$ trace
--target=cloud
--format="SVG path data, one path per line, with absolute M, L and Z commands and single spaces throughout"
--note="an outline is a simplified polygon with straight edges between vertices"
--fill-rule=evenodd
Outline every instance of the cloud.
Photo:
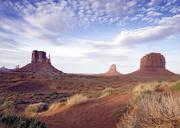
M 163 16 L 162 12 L 160 12 L 161 7 L 152 7 L 144 8 L 143 2 L 139 0 L 124 1 L 122 0 L 115 0 L 111 1 L 107 0 L 102 1 L 92 0 L 80 1 L 82 0 L 71 1 L 63 0 L 55 2 L 50 0 L 42 1 L 37 1 L 32 3 L 27 0 L 19 2 L 20 1 L 3 1 L 0 9 L 1 27 L 6 30 L 11 31 L 21 36 L 38 38 L 61 44 L 61 36 L 75 29 L 83 28 L 86 29 L 92 24 L 96 23 L 105 24 L 113 24 L 122 26 L 136 21 L 149 22 L 156 22 L 159 18 Z M 168 4 L 170 7 L 166 8 L 169 13 L 173 13 L 172 8 L 177 8 L 175 3 L 167 1 L 164 4 Z M 144 17 L 135 16 L 139 13 L 147 13 L 147 16 L 144 16 L 144 14 L 138 14 Z M 153 4 L 157 3 L 155 0 L 152 0 L 151 3 Z M 163 4 L 161 1 L 157 2 Z
M 86 53 L 84 59 L 93 60 L 102 61 L 107 62 L 111 61 L 109 62 L 114 62 L 120 60 L 122 63 L 122 61 L 126 61 L 131 58 L 128 57 L 130 56 L 118 54 L 107 53 L 105 52 L 88 52 L 90 53 Z
M 164 39 L 175 34 L 179 34 L 180 32 L 180 15 L 175 15 L 177 16 L 162 18 L 164 19 L 160 20 L 158 25 L 154 26 L 146 27 L 138 29 L 126 31 L 122 31 L 115 39 L 115 42 L 120 43 L 118 44 L 129 46 L 134 45 L 151 41 L 155 41 L 157 40 Z

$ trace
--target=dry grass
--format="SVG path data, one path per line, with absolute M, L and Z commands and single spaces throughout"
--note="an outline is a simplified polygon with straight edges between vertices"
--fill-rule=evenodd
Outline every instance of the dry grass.
M 136 119 L 135 115 L 136 117 L 135 113 L 131 112 L 126 112 L 128 113 L 125 113 L 121 119 L 120 121 L 119 119 L 119 121 L 116 125 L 117 128 L 135 128 L 136 124 Z
M 180 80 L 176 82 L 171 85 L 171 87 L 170 87 L 172 91 L 180 91 Z
M 173 82 L 153 82 L 145 83 L 141 83 L 133 89 L 133 94 L 136 96 L 140 95 L 145 92 L 153 92 L 160 89 L 165 88 L 167 88 L 172 91 L 180 91 L 180 79 L 179 81 Z
M 83 103 L 87 102 L 88 99 L 87 96 L 85 96 L 81 94 L 77 94 L 73 96 L 68 99 L 66 105 L 69 106 L 74 106 L 79 104 L 83 104 Z
M 64 104 L 65 103 L 60 103 L 56 102 L 58 103 L 54 102 L 56 103 L 52 103 L 49 108 L 48 111 L 50 110 L 51 112 L 51 110 L 55 110 L 63 106 Z
M 134 96 L 133 99 L 133 100 L 137 100 L 144 95 L 149 94 L 155 92 L 161 92 L 168 93 L 174 90 L 172 89 L 178 86 L 175 85 L 179 85 L 177 83 L 179 82 L 150 82 L 148 83 L 140 83 L 139 85 L 134 88 L 132 92 Z
M 37 113 L 45 111 L 48 109 L 48 104 L 41 102 L 39 103 L 31 104 L 26 107 L 25 112 L 28 113 Z
M 179 99 L 180 94 L 178 93 L 174 94 L 171 94 L 167 95 L 161 94 L 157 94 L 146 96 L 141 99 L 139 103 L 134 106 L 134 109 L 131 109 L 122 116 L 117 124 L 117 128 L 179 128 L 180 126 L 180 97 Z
M 107 87 L 109 88 L 104 88 L 106 89 L 102 90 L 101 95 L 100 97 L 104 97 L 112 95 L 115 91 L 115 89 L 111 87 Z
M 54 102 L 56 103 L 52 103 L 47 111 L 46 111 L 38 114 L 41 116 L 50 116 L 55 114 L 65 109 L 66 109 L 65 106 L 65 104 L 60 102 Z
M 16 107 L 14 102 L 12 101 L 7 101 L 9 102 L 5 102 L 0 105 L 0 108 L 3 112 L 4 113 L 12 115 L 15 115 L 16 113 Z
M 155 127 L 164 128 L 176 128 L 180 127 L 180 97 L 179 99 L 180 94 L 159 95 L 157 95 L 157 94 L 155 95 L 151 95 L 148 97 L 143 98 L 139 104 L 140 105 L 138 105 L 141 111 L 140 112 L 140 116 L 139 114 L 140 119 L 139 121 L 143 128 L 157 128 Z

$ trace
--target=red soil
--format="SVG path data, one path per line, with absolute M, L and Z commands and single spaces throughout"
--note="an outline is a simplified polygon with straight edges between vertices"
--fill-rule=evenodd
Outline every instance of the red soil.
M 7 91 L 18 92 L 26 93 L 29 92 L 33 92 L 31 93 L 38 92 L 51 92 L 52 90 L 50 87 L 44 84 L 43 84 L 36 82 L 23 82 L 21 83 L 20 83 L 11 87 L 8 88 Z
M 114 95 L 107 97 L 104 98 L 91 100 L 84 104 L 78 105 L 70 108 L 64 109 L 64 107 L 62 111 L 58 111 L 53 115 L 47 116 L 47 114 L 40 119 L 44 122 L 45 122 L 48 128 L 116 128 L 116 126 L 115 119 L 113 119 L 113 115 L 117 110 L 117 109 L 121 108 L 123 109 L 131 97 L 130 96 L 130 95 L 125 94 L 121 94 L 119 95 Z

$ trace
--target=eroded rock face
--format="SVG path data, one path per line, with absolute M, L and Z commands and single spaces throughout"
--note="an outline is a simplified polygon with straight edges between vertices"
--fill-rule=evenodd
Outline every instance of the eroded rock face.
M 104 75 L 107 76 L 117 76 L 121 74 L 118 72 L 115 64 L 112 64 L 109 69 Z
M 47 52 L 34 50 L 32 53 L 32 57 L 31 62 L 34 63 L 50 63 L 50 58 L 47 58 L 46 53 Z
M 166 63 L 165 57 L 161 54 L 159 53 L 151 53 L 149 54 L 148 54 L 143 57 L 142 57 L 140 65 L 140 70 L 149 70 L 153 69 L 151 70 L 158 69 L 165 69 Z
M 110 68 L 109 67 L 109 71 L 116 71 L 116 69 L 117 69 L 115 64 L 112 64 Z
M 46 56 L 46 52 L 42 51 L 40 51 L 34 50 L 32 53 L 31 63 L 30 63 L 23 67 L 16 70 L 17 71 L 22 72 L 26 72 L 35 73 L 41 75 L 57 75 L 62 73 L 62 71 L 60 71 L 51 65 L 50 55 L 49 58 Z
M 142 78 L 146 77 L 151 78 L 160 79 L 164 76 L 168 76 L 168 77 L 172 75 L 176 75 L 174 73 L 166 69 L 166 62 L 165 58 L 162 54 L 158 53 L 151 53 L 147 54 L 141 58 L 140 67 L 140 69 L 130 74 L 137 76 L 140 76 Z

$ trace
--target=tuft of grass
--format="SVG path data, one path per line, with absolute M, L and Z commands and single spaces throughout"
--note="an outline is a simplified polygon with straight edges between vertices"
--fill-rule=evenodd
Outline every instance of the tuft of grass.
M 161 94 L 163 93 L 159 94 L 156 93 L 154 94 L 142 97 L 140 101 L 135 105 L 133 109 L 131 109 L 125 113 L 119 118 L 119 122 L 117 124 L 117 128 L 179 128 L 180 126 L 180 112 L 179 114 L 180 108 L 180 97 L 179 99 L 180 94 L 178 93 L 171 93 L 167 95 Z
M 74 106 L 79 104 L 83 104 L 83 103 L 87 102 L 88 98 L 88 97 L 81 94 L 77 94 L 73 96 L 68 99 L 66 105 L 69 106 Z
M 133 94 L 133 100 L 136 102 L 142 98 L 140 97 L 146 96 L 144 95 L 148 95 L 154 92 L 158 92 L 169 93 L 171 92 L 171 88 L 174 83 L 172 82 L 150 82 L 148 83 L 141 83 L 134 88 L 132 92 Z
M 111 87 L 107 87 L 109 88 L 104 88 L 106 89 L 102 90 L 101 95 L 100 97 L 104 97 L 112 95 L 115 91 L 115 89 Z
M 39 102 L 41 103 L 32 104 L 28 105 L 25 109 L 25 112 L 30 113 L 37 113 L 45 111 L 48 109 L 48 104 L 47 103 Z
M 16 113 L 16 106 L 15 102 L 11 101 L 7 101 L 5 102 L 4 100 L 0 106 L 1 111 L 3 111 L 5 113 L 13 115 Z
M 176 82 L 171 86 L 171 90 L 174 91 L 180 91 L 180 80 Z
M 150 92 L 154 91 L 157 87 L 160 87 L 161 83 L 157 82 L 151 82 L 147 83 L 141 83 L 137 86 L 134 88 L 133 93 L 135 95 L 140 95 L 145 92 Z

